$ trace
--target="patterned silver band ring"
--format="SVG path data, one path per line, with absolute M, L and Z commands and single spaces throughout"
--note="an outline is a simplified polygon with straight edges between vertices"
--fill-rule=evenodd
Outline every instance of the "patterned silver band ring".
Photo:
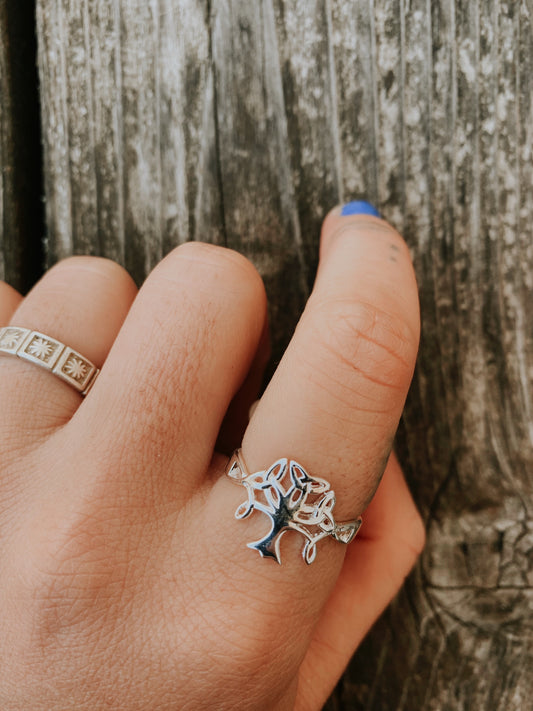
M 45 368 L 72 386 L 83 396 L 87 394 L 96 380 L 99 370 L 93 363 L 76 351 L 57 340 L 37 331 L 15 326 L 0 328 L 0 353 L 16 356 Z
M 325 479 L 310 476 L 300 464 L 293 460 L 282 458 L 278 460 L 267 469 L 249 474 L 240 449 L 234 452 L 227 465 L 226 474 L 233 481 L 245 487 L 247 494 L 247 500 L 239 505 L 235 513 L 235 518 L 242 519 L 247 517 L 255 510 L 265 514 L 269 517 L 271 526 L 269 532 L 260 540 L 246 544 L 251 548 L 257 550 L 262 557 L 271 557 L 281 564 L 280 549 L 280 539 L 287 530 L 296 530 L 306 539 L 302 553 L 305 563 L 310 564 L 316 559 L 316 542 L 330 535 L 337 541 L 346 544 L 350 543 L 358 532 L 362 522 L 360 518 L 340 523 L 334 522 L 333 509 L 335 505 L 335 494 L 330 485 Z

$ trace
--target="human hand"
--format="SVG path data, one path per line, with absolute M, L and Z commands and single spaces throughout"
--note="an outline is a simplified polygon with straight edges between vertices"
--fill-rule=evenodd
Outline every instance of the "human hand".
M 316 286 L 289 346 L 244 433 L 247 410 L 256 396 L 266 359 L 266 301 L 262 282 L 251 264 L 233 251 L 191 242 L 171 252 L 150 275 L 138 294 L 126 271 L 108 260 L 76 256 L 53 267 L 25 298 L 0 282 L 0 326 L 11 324 L 41 331 L 75 348 L 103 369 L 85 401 L 65 383 L 25 361 L 0 355 L 0 569 L 0 707 L 5 710 L 116 709 L 320 710 L 362 637 L 398 590 L 424 544 L 424 530 L 391 447 L 413 370 L 419 337 L 418 295 L 407 248 L 395 231 L 379 218 L 341 215 L 338 207 L 325 220 Z M 265 468 L 284 455 L 299 461 L 311 475 L 327 478 L 336 493 L 335 519 L 342 522 L 363 512 L 363 525 L 355 541 L 346 547 L 329 537 L 318 544 L 316 560 L 308 567 L 301 558 L 302 536 L 289 531 L 281 541 L 282 566 L 261 557 L 245 544 L 264 535 L 269 523 L 260 512 L 241 522 L 233 517 L 245 491 L 223 475 L 228 458 L 214 450 L 237 447 L 242 439 L 243 456 L 253 472 Z

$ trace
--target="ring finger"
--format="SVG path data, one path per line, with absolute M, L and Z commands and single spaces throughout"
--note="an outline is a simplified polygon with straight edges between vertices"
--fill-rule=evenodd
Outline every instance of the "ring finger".
M 59 263 L 46 273 L 10 315 L 8 325 L 32 329 L 63 343 L 77 351 L 100 368 L 135 297 L 136 287 L 124 269 L 110 260 L 94 257 L 72 257 Z M 81 395 L 60 379 L 26 361 L 1 353 L 0 358 L 0 385 L 4 403 L 0 413 L 0 433 L 3 439 L 3 456 L 10 449 L 17 451 L 46 435 L 69 420 L 81 403 Z M 11 303 L 18 301 L 11 295 Z

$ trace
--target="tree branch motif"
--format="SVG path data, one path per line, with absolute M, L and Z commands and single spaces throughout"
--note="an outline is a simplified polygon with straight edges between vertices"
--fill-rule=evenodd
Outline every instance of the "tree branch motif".
M 239 478 L 230 471 L 230 476 L 237 479 L 247 489 L 247 500 L 240 504 L 235 513 L 236 519 L 245 519 L 256 509 L 269 517 L 271 525 L 269 532 L 263 539 L 247 544 L 251 548 L 257 550 L 261 556 L 273 558 L 281 565 L 280 542 L 283 535 L 287 530 L 296 530 L 306 539 L 302 553 L 305 563 L 310 564 L 316 559 L 316 543 L 331 534 L 339 542 L 348 543 L 354 538 L 361 523 L 361 519 L 339 524 L 335 523 L 332 512 L 335 504 L 335 495 L 327 481 L 323 479 L 310 477 L 300 464 L 294 461 L 284 458 L 277 460 L 267 471 L 261 471 Z

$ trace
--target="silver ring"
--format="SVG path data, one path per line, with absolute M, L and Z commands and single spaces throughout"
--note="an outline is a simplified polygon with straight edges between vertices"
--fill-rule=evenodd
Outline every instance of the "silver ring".
M 0 328 L 0 353 L 13 355 L 36 364 L 45 368 L 69 384 L 84 396 L 88 393 L 95 381 L 97 376 L 100 371 L 93 363 L 73 349 L 57 340 L 37 331 L 15 326 Z
M 354 539 L 362 523 L 361 518 L 336 524 L 333 515 L 333 510 L 335 503 L 335 494 L 330 485 L 325 479 L 309 476 L 303 467 L 295 461 L 284 458 L 279 459 L 266 470 L 249 473 L 243 459 L 241 449 L 234 452 L 227 465 L 226 474 L 232 481 L 245 487 L 247 492 L 247 500 L 239 505 L 235 513 L 235 519 L 245 519 L 255 510 L 267 515 L 270 520 L 271 529 L 264 538 L 247 544 L 249 548 L 257 550 L 261 556 L 273 558 L 281 565 L 280 542 L 283 535 L 287 530 L 295 530 L 304 536 L 306 540 L 302 553 L 303 558 L 308 565 L 316 559 L 316 543 L 327 536 L 331 536 L 338 542 L 348 544 Z

